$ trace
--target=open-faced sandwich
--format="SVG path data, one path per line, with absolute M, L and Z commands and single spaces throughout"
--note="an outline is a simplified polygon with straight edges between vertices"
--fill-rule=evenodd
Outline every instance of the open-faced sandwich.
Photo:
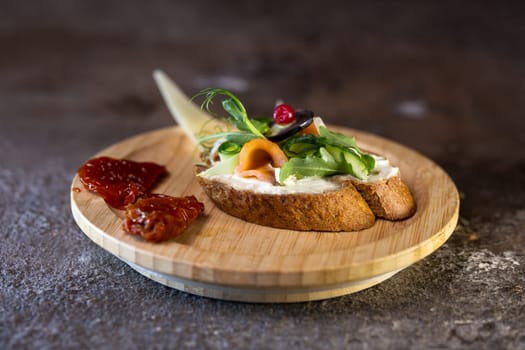
M 359 148 L 354 138 L 333 131 L 326 127 L 321 118 L 309 110 L 295 110 L 287 104 L 279 104 L 274 108 L 273 118 L 249 118 L 244 106 L 234 94 L 224 89 L 208 89 L 199 94 L 204 100 L 201 106 L 209 111 L 212 100 L 221 99 L 221 104 L 228 117 L 223 129 L 198 135 L 200 150 L 200 161 L 196 166 L 198 180 L 208 197 L 224 212 L 252 223 L 285 229 L 327 231 L 351 231 L 364 229 L 373 225 L 376 219 L 399 220 L 410 217 L 416 210 L 415 202 L 397 167 L 381 156 L 367 153 Z

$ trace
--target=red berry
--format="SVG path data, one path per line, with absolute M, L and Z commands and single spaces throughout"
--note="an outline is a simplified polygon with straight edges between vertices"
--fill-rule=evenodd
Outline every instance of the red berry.
M 277 106 L 276 106 L 274 110 L 273 117 L 274 121 L 278 124 L 288 124 L 294 121 L 295 121 L 295 112 L 293 108 L 289 105 L 287 104 L 281 104 Z

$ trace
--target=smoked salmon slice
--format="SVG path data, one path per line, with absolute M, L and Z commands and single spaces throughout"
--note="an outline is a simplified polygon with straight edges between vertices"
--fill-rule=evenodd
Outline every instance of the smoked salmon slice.
M 266 139 L 258 138 L 249 141 L 243 145 L 239 155 L 239 164 L 236 171 L 237 174 L 242 177 L 254 177 L 260 180 L 275 183 L 275 173 L 274 169 L 282 167 L 288 160 L 287 157 L 277 144 Z

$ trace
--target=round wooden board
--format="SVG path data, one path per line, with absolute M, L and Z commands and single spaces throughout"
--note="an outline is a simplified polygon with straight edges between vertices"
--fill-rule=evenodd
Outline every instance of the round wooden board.
M 401 169 L 402 176 L 410 188 L 418 206 L 417 212 L 409 219 L 396 222 L 377 220 L 373 227 L 362 231 L 333 233 L 296 231 L 277 229 L 251 224 L 223 213 L 207 198 L 194 177 L 193 166 L 195 150 L 179 127 L 171 127 L 142 134 L 118 143 L 96 154 L 139 161 L 150 161 L 165 165 L 170 173 L 154 188 L 154 192 L 177 196 L 194 195 L 205 204 L 205 213 L 199 218 L 179 237 L 162 243 L 148 243 L 137 237 L 126 234 L 121 228 L 123 212 L 109 208 L 100 197 L 84 189 L 77 176 L 72 180 L 71 203 L 73 215 L 78 225 L 87 236 L 100 246 L 129 264 L 140 273 L 165 285 L 194 294 L 222 299 L 255 302 L 292 302 L 323 299 L 352 293 L 378 283 L 433 252 L 445 242 L 452 233 L 457 223 L 459 210 L 459 196 L 454 183 L 442 169 L 430 160 L 416 152 L 396 143 L 377 136 L 350 129 L 336 128 L 340 132 L 355 136 L 361 148 L 384 156 Z

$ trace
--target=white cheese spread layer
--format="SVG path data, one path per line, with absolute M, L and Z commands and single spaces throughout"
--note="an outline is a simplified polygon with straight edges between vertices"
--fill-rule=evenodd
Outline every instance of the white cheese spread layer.
M 341 184 L 328 177 L 327 178 L 315 177 L 308 177 L 293 181 L 287 181 L 285 185 L 274 185 L 268 182 L 258 180 L 254 178 L 244 178 L 234 174 L 230 175 L 214 175 L 207 178 L 218 181 L 229 185 L 237 190 L 246 190 L 264 194 L 277 194 L 308 193 L 320 193 L 337 190 L 341 188 Z
M 357 179 L 349 175 L 341 175 L 333 177 L 307 177 L 300 179 L 290 178 L 286 180 L 284 185 L 275 185 L 268 182 L 258 180 L 254 178 L 244 178 L 234 174 L 226 174 L 207 176 L 207 178 L 227 184 L 237 190 L 245 190 L 252 191 L 263 194 L 274 194 L 278 195 L 296 193 L 320 193 L 338 190 L 342 187 L 341 179 L 348 178 L 367 183 L 372 183 L 382 181 L 397 175 L 399 171 L 398 167 L 393 167 L 387 159 L 378 156 L 374 156 L 376 163 L 368 178 L 364 180 Z M 278 179 L 278 171 L 276 171 L 276 176 Z
M 369 183 L 372 183 L 385 180 L 395 176 L 399 174 L 399 168 L 395 167 L 391 165 L 389 160 L 382 157 L 377 156 L 373 155 L 375 162 L 375 166 L 366 180 L 359 180 L 361 181 Z

